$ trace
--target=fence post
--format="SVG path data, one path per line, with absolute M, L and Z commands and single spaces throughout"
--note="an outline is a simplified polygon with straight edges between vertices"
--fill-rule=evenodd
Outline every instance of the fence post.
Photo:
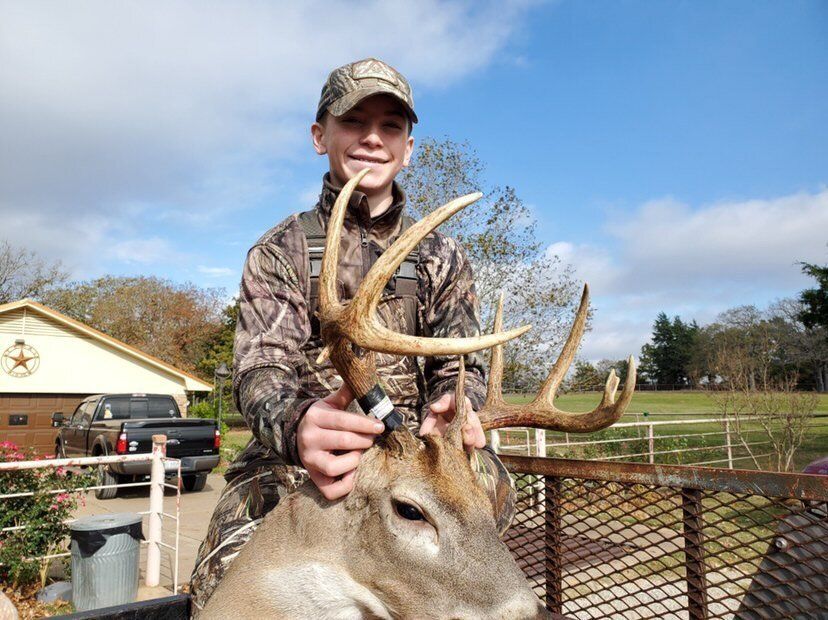
M 708 614 L 704 557 L 703 534 L 704 521 L 703 519 L 702 490 L 685 488 L 681 490 L 682 502 L 682 516 L 687 593 L 687 611 L 691 620 L 707 620 Z
M 166 453 L 166 443 L 167 439 L 165 435 L 152 435 L 152 458 L 150 484 L 150 506 L 148 518 L 147 555 L 147 560 L 145 584 L 149 587 L 157 587 L 160 582 L 160 575 L 161 553 L 160 544 L 162 537 L 162 519 L 165 473 L 164 461 L 162 459 Z
M 546 449 L 545 430 L 541 429 L 535 429 L 536 456 L 542 457 L 546 457 Z
M 545 564 L 545 604 L 548 610 L 561 615 L 563 606 L 562 583 L 562 544 L 562 481 L 559 477 L 544 476 L 544 532 L 545 542 L 544 546 Z
M 727 450 L 727 455 L 728 465 L 729 469 L 733 469 L 733 455 L 729 420 L 726 416 L 724 421 L 725 427 L 725 435 Z
M 649 464 L 654 464 L 654 454 L 655 450 L 654 435 L 654 426 L 651 422 L 647 427 L 648 431 L 648 438 L 649 460 Z
M 496 453 L 500 453 L 500 441 L 499 432 L 496 428 L 490 431 L 490 445 L 492 450 Z

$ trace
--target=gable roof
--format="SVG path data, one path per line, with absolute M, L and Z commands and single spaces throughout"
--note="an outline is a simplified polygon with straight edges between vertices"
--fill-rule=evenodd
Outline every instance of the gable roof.
M 0 314 L 25 308 L 50 318 L 57 322 L 80 332 L 147 364 L 183 379 L 186 391 L 212 391 L 213 386 L 194 375 L 177 368 L 161 360 L 91 327 L 42 304 L 29 299 L 25 299 L 0 305 Z

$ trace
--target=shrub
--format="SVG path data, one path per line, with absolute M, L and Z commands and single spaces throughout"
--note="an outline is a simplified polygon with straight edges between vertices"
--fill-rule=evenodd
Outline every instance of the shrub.
M 193 417 L 216 420 L 218 416 L 217 405 L 217 401 L 204 400 L 204 401 L 191 405 L 188 409 L 188 416 Z M 229 428 L 224 419 L 222 419 L 221 428 L 220 429 L 222 437 L 226 437 Z
M 40 560 L 35 558 L 59 553 L 63 549 L 69 530 L 64 521 L 70 519 L 79 501 L 79 494 L 71 491 L 92 485 L 92 474 L 71 475 L 62 467 L 43 467 L 45 468 L 0 472 L 0 488 L 4 494 L 34 493 L 23 497 L 2 498 L 0 512 L 0 529 L 12 527 L 26 526 L 22 529 L 0 533 L 0 581 L 11 584 L 13 588 L 40 580 L 41 587 L 45 585 L 46 576 L 51 560 Z M 0 442 L 0 462 L 39 460 L 38 456 L 32 448 L 19 448 L 11 442 Z M 66 490 L 58 493 L 52 492 L 61 489 Z

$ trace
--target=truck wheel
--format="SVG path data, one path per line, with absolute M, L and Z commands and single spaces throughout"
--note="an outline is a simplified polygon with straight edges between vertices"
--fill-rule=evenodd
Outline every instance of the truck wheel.
M 205 487 L 207 479 L 207 474 L 198 474 L 194 475 L 186 475 L 182 477 L 183 488 L 188 492 L 197 492 L 202 491 Z
M 96 485 L 111 485 L 118 484 L 119 481 L 117 476 L 109 472 L 106 465 L 99 465 L 97 469 L 96 481 Z M 111 499 L 116 497 L 118 490 L 115 486 L 111 488 L 97 489 L 95 491 L 95 497 L 98 499 Z

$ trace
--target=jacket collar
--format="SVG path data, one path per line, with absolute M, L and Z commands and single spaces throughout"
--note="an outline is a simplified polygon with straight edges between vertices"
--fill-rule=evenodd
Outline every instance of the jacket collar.
M 364 193 L 358 190 L 354 190 L 350 198 L 346 218 L 346 222 L 350 220 L 358 223 L 367 229 L 373 229 L 378 232 L 388 229 L 395 229 L 400 219 L 406 204 L 406 194 L 395 180 L 392 186 L 392 205 L 382 214 L 375 218 L 371 218 L 367 197 Z M 328 173 L 323 176 L 323 187 L 317 207 L 323 214 L 326 221 L 330 218 L 333 205 L 341 190 L 339 186 L 333 184 Z

